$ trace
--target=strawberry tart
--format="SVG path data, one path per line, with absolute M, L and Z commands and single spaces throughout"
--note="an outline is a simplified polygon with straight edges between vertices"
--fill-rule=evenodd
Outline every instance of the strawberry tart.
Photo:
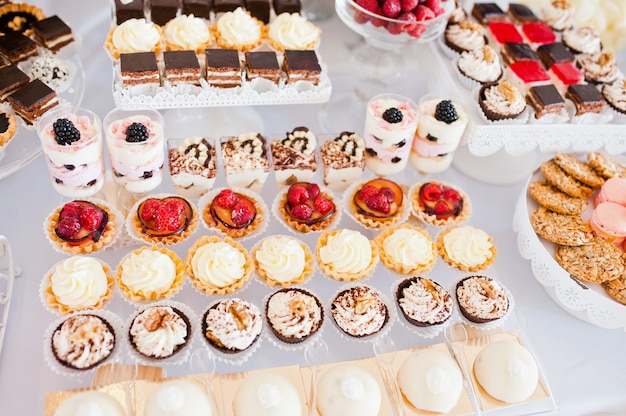
M 469 198 L 461 189 L 447 183 L 436 181 L 430 181 L 415 185 L 409 192 L 413 215 L 428 224 L 438 226 L 444 226 L 461 223 L 467 220 L 471 213 L 471 204 Z

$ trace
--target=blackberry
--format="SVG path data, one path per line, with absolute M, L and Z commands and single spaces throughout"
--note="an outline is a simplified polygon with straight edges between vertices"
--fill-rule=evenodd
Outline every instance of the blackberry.
M 141 123 L 135 122 L 129 125 L 126 131 L 126 142 L 142 142 L 148 140 L 148 131 L 146 126 Z
M 61 145 L 69 145 L 72 143 L 80 140 L 80 132 L 74 125 L 71 121 L 65 118 L 58 118 L 53 124 L 53 128 L 56 142 Z
M 450 124 L 458 119 L 458 115 L 456 110 L 451 100 L 443 100 L 437 104 L 435 112 L 435 117 L 437 120 L 445 122 L 446 124 Z
M 403 118 L 402 112 L 398 109 L 394 107 L 393 107 L 386 109 L 383 114 L 382 118 L 389 123 L 393 124 L 401 122 Z

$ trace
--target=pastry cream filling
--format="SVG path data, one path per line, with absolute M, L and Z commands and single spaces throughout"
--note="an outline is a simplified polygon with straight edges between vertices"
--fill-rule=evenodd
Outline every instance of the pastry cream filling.
M 243 277 L 244 275 L 246 259 L 244 255 L 241 251 L 225 242 L 213 242 L 205 245 L 199 248 L 192 257 L 192 267 L 195 277 L 205 284 L 221 288 L 231 285 Z
M 320 248 L 320 257 L 322 262 L 330 266 L 336 271 L 340 273 L 358 273 L 366 269 L 370 264 L 372 257 L 372 250 L 369 239 L 357 231 L 345 229 L 328 237 L 326 245 Z
M 383 241 L 383 250 L 388 255 L 396 262 L 404 266 L 415 268 L 419 266 L 428 264 L 434 259 L 434 252 L 432 246 L 432 242 L 421 233 L 414 230 L 401 228 L 395 231 Z
M 485 263 L 489 259 L 493 256 L 492 247 L 492 243 L 487 233 L 482 230 L 469 226 L 463 226 L 454 229 L 445 234 L 443 240 L 445 249 L 448 256 L 455 262 L 467 267 L 471 267 Z
M 180 15 L 169 21 L 164 28 L 164 36 L 169 44 L 174 45 L 182 50 L 194 50 L 204 45 L 208 44 L 211 38 L 210 32 L 208 27 L 203 20 L 193 15 Z
M 320 30 L 305 17 L 297 13 L 281 13 L 274 19 L 269 28 L 269 37 L 277 43 L 287 49 L 292 49 L 296 50 L 309 48 L 317 43 L 320 36 Z
M 260 248 L 256 253 L 256 259 L 261 267 L 267 274 L 272 279 L 282 283 L 290 281 L 302 275 L 305 267 L 305 254 L 304 250 L 299 242 L 292 238 L 284 236 L 273 236 L 264 240 L 261 244 Z
M 239 7 L 233 11 L 224 13 L 217 22 L 217 30 L 221 39 L 232 45 L 243 45 L 256 43 L 262 37 L 261 23 L 255 19 L 247 12 L 243 8 Z
M 51 276 L 51 288 L 59 303 L 70 307 L 81 308 L 86 308 L 96 305 L 99 301 L 106 293 L 108 289 L 108 284 L 107 277 L 100 262 L 94 258 L 82 256 L 73 256 L 57 264 L 55 270 Z
M 124 22 L 115 28 L 112 35 L 112 40 L 114 45 L 120 53 L 144 52 L 154 50 L 156 45 L 160 42 L 160 34 L 155 24 L 148 22 L 144 19 L 129 19 Z
M 171 286 L 176 276 L 176 265 L 170 257 L 158 251 L 150 250 L 142 250 L 139 252 L 133 252 L 123 261 L 121 279 L 123 284 L 127 286 L 132 292 L 152 293 L 156 293 L 168 290 Z

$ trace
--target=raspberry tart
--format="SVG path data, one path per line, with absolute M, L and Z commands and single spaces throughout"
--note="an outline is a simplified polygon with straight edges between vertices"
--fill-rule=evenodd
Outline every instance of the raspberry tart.
M 198 225 L 197 211 L 189 201 L 177 195 L 162 195 L 144 198 L 137 203 L 127 219 L 127 229 L 132 236 L 148 243 L 169 245 L 178 243 L 184 240 L 194 232 Z
M 403 191 L 400 185 L 386 178 L 376 178 L 367 182 L 355 185 L 352 191 L 346 193 L 348 200 L 346 201 L 355 220 L 369 228 L 379 229 L 390 226 L 402 221 L 408 214 Z
M 219 231 L 229 237 L 236 239 L 248 236 L 260 228 L 261 224 L 264 222 L 265 212 L 264 204 L 262 204 L 260 196 L 250 191 L 237 188 L 222 188 L 211 192 L 201 199 L 200 203 L 203 207 L 202 218 L 205 225 L 210 229 Z
M 323 230 L 329 227 L 339 217 L 339 212 L 334 201 L 334 197 L 327 191 L 321 188 L 317 184 L 308 182 L 299 182 L 292 185 L 284 192 L 278 196 L 276 209 L 279 219 L 282 219 L 287 226 L 293 230 L 303 233 Z
M 471 205 L 469 197 L 459 188 L 444 182 L 436 181 L 430 181 L 414 185 L 409 192 L 413 215 L 428 224 L 441 227 L 450 225 L 459 224 L 467 220 L 471 213 Z
M 89 254 L 104 248 L 112 244 L 117 236 L 118 230 L 115 219 L 121 214 L 116 214 L 113 208 L 101 201 L 89 200 L 74 200 L 57 207 L 46 220 L 47 236 L 52 243 L 62 251 L 72 254 Z

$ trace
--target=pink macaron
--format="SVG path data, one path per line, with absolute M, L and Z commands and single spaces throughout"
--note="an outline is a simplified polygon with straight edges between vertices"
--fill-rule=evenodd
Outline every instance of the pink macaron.
M 621 205 L 626 206 L 626 178 L 617 177 L 613 177 L 605 181 L 600 190 L 596 196 L 595 200 L 595 204 L 598 205 L 603 202 L 609 201 L 614 202 Z
M 616 245 L 621 244 L 626 240 L 626 207 L 614 202 L 608 201 L 599 204 L 593 209 L 590 220 L 590 224 L 595 234 Z

